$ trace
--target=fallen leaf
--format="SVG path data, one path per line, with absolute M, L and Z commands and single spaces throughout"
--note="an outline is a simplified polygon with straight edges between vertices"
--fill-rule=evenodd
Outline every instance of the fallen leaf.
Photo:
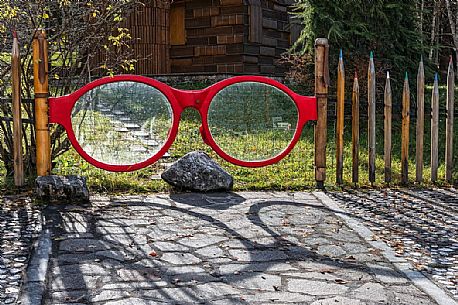
M 157 252 L 154 250 L 152 250 L 149 254 L 149 256 L 154 257 L 158 256 L 157 255 Z
M 336 269 L 326 268 L 322 268 L 324 269 L 320 269 L 319 272 L 320 273 L 324 274 L 328 273 L 332 273 L 336 271 Z

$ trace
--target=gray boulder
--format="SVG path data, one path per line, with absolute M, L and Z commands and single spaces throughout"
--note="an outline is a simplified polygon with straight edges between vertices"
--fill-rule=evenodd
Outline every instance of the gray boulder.
M 89 192 L 86 183 L 86 178 L 81 176 L 74 175 L 64 176 L 51 175 L 49 176 L 41 176 L 36 179 L 36 193 L 38 198 L 45 200 L 49 200 L 56 201 L 54 200 L 65 201 L 77 201 L 84 202 L 89 201 Z
M 187 154 L 178 160 L 162 173 L 161 178 L 174 187 L 183 190 L 187 190 L 203 192 L 218 191 L 224 190 L 227 191 L 231 190 L 233 186 L 233 177 L 228 173 L 205 153 L 201 151 L 195 151 Z

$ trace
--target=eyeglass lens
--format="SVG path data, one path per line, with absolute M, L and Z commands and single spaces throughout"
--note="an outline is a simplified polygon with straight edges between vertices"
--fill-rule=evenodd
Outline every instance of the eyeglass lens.
M 105 164 L 116 165 L 132 165 L 146 160 L 158 152 L 165 144 L 173 119 L 172 109 L 165 95 L 155 88 L 142 83 L 129 81 L 123 81 L 101 85 L 89 91 L 78 99 L 72 111 L 72 125 L 77 141 L 85 152 L 94 159 Z
M 298 110 L 292 98 L 280 89 L 267 84 L 256 82 L 243 82 L 228 86 L 218 92 L 209 106 L 208 119 L 209 130 L 216 143 L 225 153 L 234 158 L 243 161 L 261 161 L 270 159 L 279 155 L 289 144 L 293 138 L 298 123 Z

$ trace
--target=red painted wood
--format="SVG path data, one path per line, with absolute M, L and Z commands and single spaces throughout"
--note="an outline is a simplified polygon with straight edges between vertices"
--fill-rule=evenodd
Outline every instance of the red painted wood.
M 178 131 L 179 121 L 182 111 L 186 108 L 191 107 L 198 110 L 202 118 L 201 134 L 204 141 L 220 156 L 227 161 L 240 166 L 251 167 L 261 167 L 276 163 L 286 156 L 293 148 L 300 138 L 304 126 L 308 121 L 317 119 L 316 97 L 301 96 L 282 84 L 270 78 L 259 76 L 238 76 L 226 79 L 202 90 L 179 90 L 150 78 L 134 75 L 118 75 L 118 76 L 102 78 L 94 81 L 86 85 L 69 95 L 61 97 L 49 99 L 49 122 L 62 125 L 65 129 L 69 139 L 76 151 L 89 163 L 101 169 L 117 172 L 125 172 L 137 170 L 151 165 L 163 156 L 169 149 L 176 137 Z M 71 124 L 71 111 L 78 99 L 90 90 L 102 85 L 122 81 L 132 81 L 147 84 L 162 92 L 167 97 L 173 111 L 173 124 L 167 140 L 162 148 L 150 158 L 142 162 L 131 165 L 115 165 L 99 162 L 87 154 L 78 143 Z M 271 159 L 260 161 L 245 161 L 236 159 L 228 155 L 218 147 L 210 133 L 207 120 L 209 107 L 214 96 L 221 90 L 230 85 L 242 82 L 257 82 L 273 86 L 283 91 L 293 99 L 298 109 L 299 117 L 293 138 L 288 147 L 278 155 Z

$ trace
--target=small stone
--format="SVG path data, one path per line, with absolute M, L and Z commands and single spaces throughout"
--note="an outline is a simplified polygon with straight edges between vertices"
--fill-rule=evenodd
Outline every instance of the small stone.
M 193 255 L 189 253 L 164 253 L 161 258 L 161 260 L 170 263 L 174 265 L 183 265 L 196 264 L 200 262 L 201 262 L 201 260 Z
M 6 294 L 18 293 L 19 291 L 19 289 L 15 287 L 7 287 L 5 290 Z
M 261 291 L 276 291 L 276 287 L 281 286 L 281 277 L 274 275 L 267 274 L 263 273 L 251 273 L 248 275 L 244 273 L 242 273 L 235 275 L 229 275 L 225 277 L 225 281 L 236 287 L 240 288 L 251 289 Z
M 341 247 L 334 245 L 325 245 L 323 246 L 319 246 L 318 249 L 318 254 L 320 255 L 332 257 L 337 257 L 342 256 L 346 254 L 345 249 L 344 251 Z
M 86 178 L 81 176 L 74 175 L 64 176 L 51 175 L 49 176 L 41 176 L 36 179 L 36 189 L 37 197 L 44 200 L 51 200 L 55 201 L 62 200 L 75 202 L 76 201 L 86 202 L 89 201 L 89 192 L 86 183 Z
M 17 274 L 22 272 L 22 269 L 16 268 L 12 268 L 14 269 L 10 269 L 10 273 L 13 275 Z
M 196 255 L 197 254 L 201 256 L 210 258 L 213 257 L 221 257 L 224 253 L 222 249 L 218 247 L 214 246 L 212 246 L 208 247 L 202 248 L 196 251 Z
M 252 251 L 242 250 L 229 250 L 230 255 L 232 255 L 237 261 L 244 262 L 268 262 L 284 260 L 289 257 L 282 251 L 274 250 L 256 250 Z
M 100 251 L 96 252 L 96 256 L 99 256 L 107 258 L 116 260 L 122 262 L 126 261 L 125 260 L 125 253 L 118 251 L 107 250 L 105 251 Z
M 176 243 L 169 242 L 165 242 L 159 241 L 161 242 L 156 242 L 152 245 L 161 251 L 165 252 L 166 251 L 187 251 L 189 250 L 188 247 L 183 246 Z
M 193 191 L 206 192 L 222 190 L 228 191 L 232 189 L 233 185 L 233 177 L 225 171 L 221 166 L 214 161 L 205 153 L 201 151 L 195 151 L 187 154 L 174 163 L 165 171 L 161 174 L 161 178 L 171 185 L 179 189 L 184 189 Z
M 320 281 L 307 280 L 301 279 L 290 279 L 287 286 L 288 291 L 295 292 L 303 293 L 317 296 L 324 295 L 332 295 L 341 294 L 345 293 L 348 289 L 348 287 L 342 285 Z
M 13 261 L 20 262 L 24 262 L 28 259 L 25 257 L 17 257 L 13 259 L 15 260 Z
M 377 283 L 366 283 L 359 288 L 355 290 L 356 295 L 354 295 L 358 298 L 362 299 L 371 300 L 375 302 L 386 302 L 387 300 L 387 296 L 383 287 L 383 286 Z
M 351 299 L 339 296 L 336 297 L 318 300 L 310 304 L 313 305 L 362 305 L 365 304 L 360 301 L 355 299 Z

